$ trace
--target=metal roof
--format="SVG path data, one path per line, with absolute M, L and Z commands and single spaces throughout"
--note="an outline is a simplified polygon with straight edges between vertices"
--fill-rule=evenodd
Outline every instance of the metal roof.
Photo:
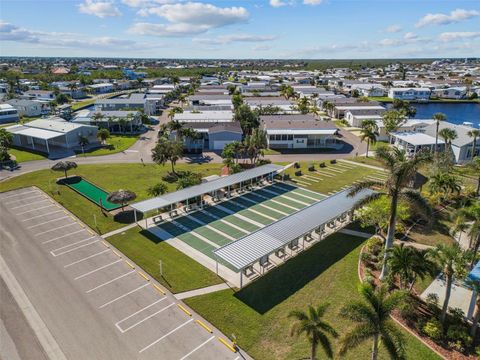
M 269 164 L 246 170 L 242 172 L 219 178 L 219 179 L 193 186 L 171 193 L 129 205 L 134 209 L 143 213 L 149 211 L 161 208 L 215 191 L 241 182 L 250 180 L 254 178 L 283 170 L 284 166 L 272 164 Z
M 374 192 L 371 190 L 367 189 L 352 197 L 347 197 L 348 189 L 313 204 L 274 223 L 215 250 L 214 253 L 220 258 L 226 261 L 239 270 L 244 268 L 256 262 L 262 257 L 271 253 L 323 224 L 327 223 L 344 213 L 350 211 L 358 201 Z

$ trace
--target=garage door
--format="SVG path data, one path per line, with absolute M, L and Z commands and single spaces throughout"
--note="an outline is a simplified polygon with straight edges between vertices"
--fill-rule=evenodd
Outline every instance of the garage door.
M 225 145 L 231 142 L 232 141 L 219 141 L 215 140 L 213 146 L 214 146 L 213 149 L 216 150 L 223 150 Z

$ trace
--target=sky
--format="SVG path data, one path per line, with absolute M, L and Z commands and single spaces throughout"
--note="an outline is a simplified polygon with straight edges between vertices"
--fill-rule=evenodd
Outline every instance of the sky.
M 295 59 L 327 59 L 480 57 L 480 1 L 444 0 L 250 0 L 246 1 L 226 0 L 199 1 L 175 0 L 1 0 L 0 5 L 0 56 L 140 57 L 156 58 Z

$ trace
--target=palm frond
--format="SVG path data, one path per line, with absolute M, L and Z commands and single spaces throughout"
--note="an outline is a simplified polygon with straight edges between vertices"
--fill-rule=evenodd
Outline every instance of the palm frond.
M 354 328 L 348 333 L 344 337 L 341 342 L 341 346 L 339 350 L 340 356 L 344 356 L 347 351 L 357 347 L 359 345 L 370 338 L 374 335 L 375 331 L 371 326 L 365 325 L 359 325 Z
M 328 358 L 333 358 L 333 352 L 332 347 L 330 341 L 326 335 L 321 333 L 320 332 L 317 336 L 318 340 L 325 352 Z
M 379 192 L 374 192 L 376 193 L 373 193 L 364 197 L 358 201 L 354 204 L 353 208 L 357 209 L 367 205 L 372 202 L 380 198 L 385 195 L 384 194 Z
M 385 347 L 390 355 L 391 358 L 395 360 L 402 360 L 406 359 L 404 343 L 406 342 L 403 335 L 397 327 L 390 321 L 384 323 L 384 326 L 381 334 L 382 342 Z
M 367 181 L 363 181 L 356 183 L 351 186 L 347 195 L 347 196 L 352 197 L 354 196 L 363 190 L 367 189 L 376 188 L 374 187 L 380 188 L 384 186 L 384 183 L 378 181 L 368 180 Z
M 433 209 L 425 198 L 417 191 L 410 189 L 405 189 L 400 193 L 400 197 L 407 202 L 410 206 L 412 208 L 418 212 L 418 215 L 422 216 L 426 220 L 431 221 L 432 219 Z
M 375 314 L 369 306 L 363 302 L 356 301 L 350 303 L 343 307 L 340 311 L 340 316 L 353 321 L 361 323 L 363 322 L 368 323 L 373 323 L 377 322 Z
M 375 158 L 384 164 L 390 169 L 394 168 L 394 167 L 396 163 L 395 154 L 390 147 L 381 147 L 377 149 L 375 154 Z

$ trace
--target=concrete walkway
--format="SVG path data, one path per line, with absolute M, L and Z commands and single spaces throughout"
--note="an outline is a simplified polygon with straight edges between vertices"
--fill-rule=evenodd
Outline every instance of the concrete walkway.
M 135 222 L 119 229 L 115 230 L 112 231 L 102 235 L 100 235 L 104 238 L 106 238 L 123 232 L 133 228 L 137 226 L 137 225 Z
M 354 230 L 346 229 L 342 229 L 338 231 L 341 233 L 343 233 L 349 235 L 365 238 L 371 238 L 374 234 L 367 233 Z
M 202 295 L 219 291 L 231 288 L 231 286 L 226 283 L 223 283 L 219 284 L 203 288 L 193 290 L 184 292 L 182 293 L 178 293 L 174 295 L 177 299 L 181 300 L 192 297 Z

